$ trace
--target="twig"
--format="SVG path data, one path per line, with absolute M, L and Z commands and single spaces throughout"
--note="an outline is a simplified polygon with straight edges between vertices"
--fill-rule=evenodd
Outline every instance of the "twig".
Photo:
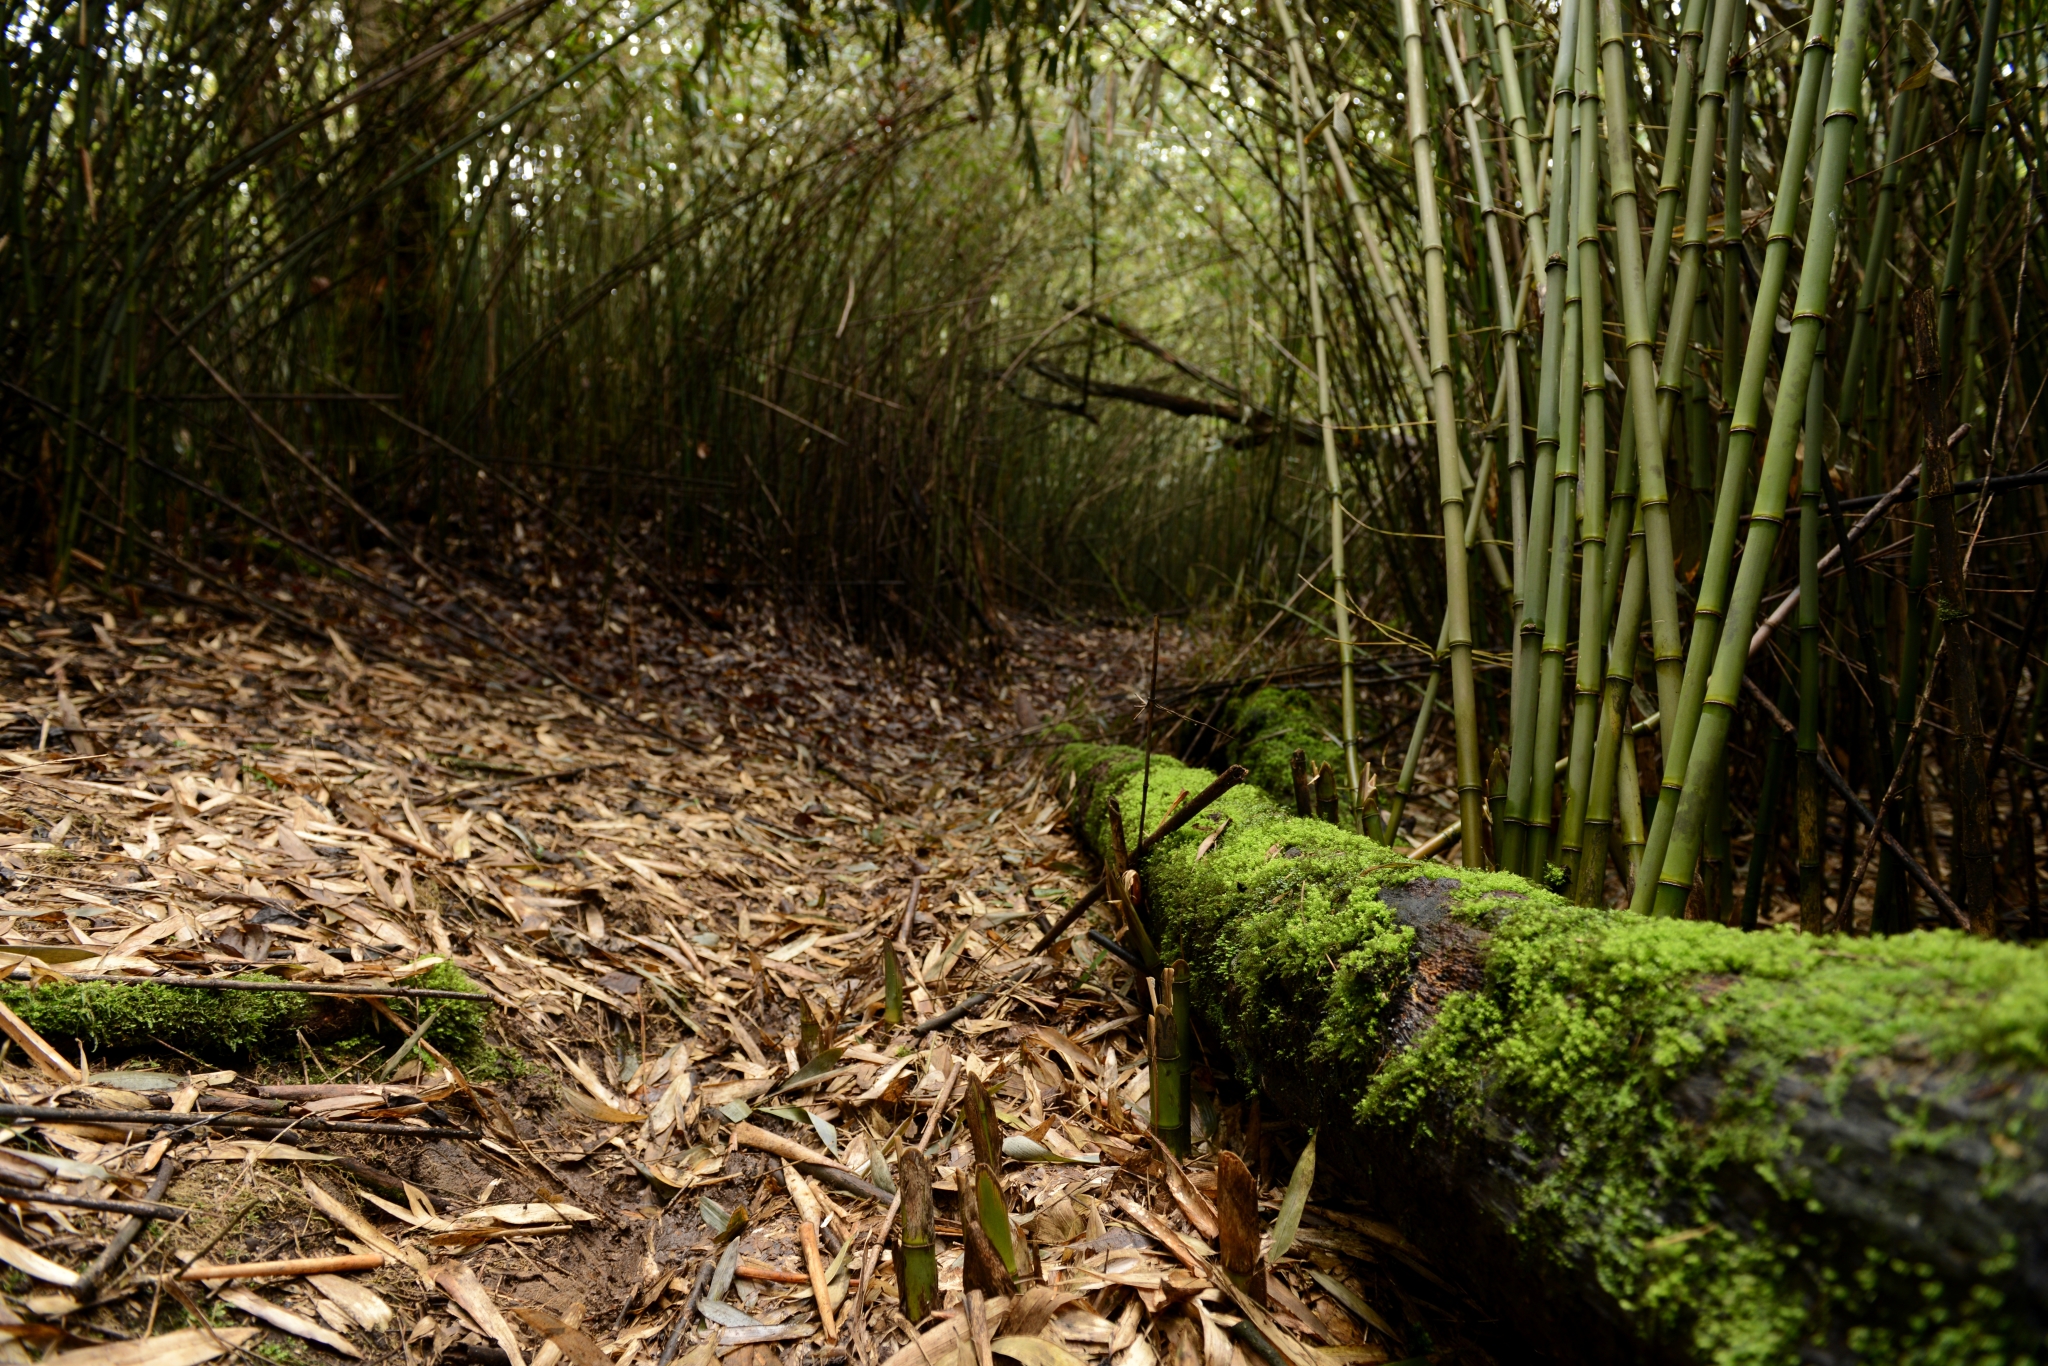
M 0 1200 L 38 1203 L 124 1214 L 139 1220 L 156 1219 L 182 1219 L 193 1211 L 182 1207 L 149 1201 L 131 1201 L 109 1200 L 0 1186 Z
M 669 1366 L 675 1356 L 696 1312 L 697 1306 L 707 1286 L 715 1267 L 716 1259 L 707 1253 L 700 1266 L 674 1327 L 666 1341 L 656 1366 Z
M 154 1216 L 137 1212 L 120 1226 L 101 1253 L 79 1273 L 76 1296 L 81 1302 L 90 1300 L 95 1287 L 119 1261 Z M 177 1171 L 175 1161 L 167 1154 L 159 1160 L 147 1197 L 149 1203 L 161 1201 Z
M 1240 765 L 1232 765 L 1199 794 L 1164 819 L 1158 829 L 1142 840 L 1131 861 L 1136 862 L 1160 842 L 1174 833 L 1248 776 L 1248 770 Z M 1106 883 L 1099 881 L 1036 941 L 1018 971 L 1029 969 L 1033 961 L 1056 941 L 1104 894 Z M 948 1026 L 994 998 L 994 993 L 976 992 L 948 1010 L 919 1022 L 912 1030 L 917 1034 L 926 1034 Z
M 1968 929 L 1969 919 L 1911 853 L 1880 823 L 1899 779 L 1896 771 L 1875 814 L 1866 806 L 1835 767 L 1823 746 L 1818 755 L 1818 770 L 1862 823 L 1900 859 L 1901 865 L 1913 879 L 1958 926 Z M 1745 688 L 1783 733 L 1794 734 L 1796 729 L 1749 675 L 1742 680 Z M 1855 876 L 1838 908 L 1838 915 L 1846 914 L 1846 907 L 1852 903 L 1868 864 L 1870 845 L 1861 859 Z M 1923 693 L 1922 710 L 1924 714 L 1925 697 Z
M 374 1270 L 386 1264 L 385 1254 L 377 1252 L 232 1264 L 199 1264 L 196 1260 L 172 1278 L 181 1281 L 207 1281 L 231 1279 L 298 1277 L 318 1274 Z
M 387 1081 L 439 1017 L 440 1011 L 426 1012 L 419 1024 L 391 1055 L 375 1076 L 379 1083 Z

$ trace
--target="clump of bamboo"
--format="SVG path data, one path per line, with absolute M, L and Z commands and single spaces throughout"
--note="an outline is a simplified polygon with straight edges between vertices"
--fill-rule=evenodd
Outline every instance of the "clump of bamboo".
M 1790 474 L 1803 427 L 1807 384 L 1814 382 L 1813 363 L 1828 309 L 1843 192 L 1848 173 L 1852 136 L 1860 119 L 1862 62 L 1845 60 L 1835 67 L 1813 192 L 1813 209 L 1777 398 L 1739 570 L 1728 604 L 1726 630 L 1720 637 L 1667 847 L 1658 869 L 1656 903 L 1659 914 L 1682 914 L 1696 868 L 1714 775 L 1721 766 L 1748 656 L 1748 646 L 1785 510 Z M 1862 54 L 1868 0 L 1844 0 L 1840 49 Z M 1827 3 L 1823 0 L 1813 20 L 1806 62 L 1817 71 L 1825 69 L 1828 44 Z M 1797 180 L 1781 186 L 1779 209 L 1789 217 Z M 1740 483 L 1732 443 L 1726 484 Z M 1801 130 L 1795 121 L 1791 147 L 1801 147 Z M 1775 309 L 1759 316 L 1767 327 L 1775 322 Z

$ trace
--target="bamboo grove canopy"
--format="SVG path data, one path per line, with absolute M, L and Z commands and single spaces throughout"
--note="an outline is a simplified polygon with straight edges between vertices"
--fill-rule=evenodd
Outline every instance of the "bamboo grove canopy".
M 1581 901 L 1754 925 L 1785 832 L 1802 927 L 2037 932 L 2043 475 L 2037 455 L 2040 24 L 2019 0 L 1592 0 L 1345 4 L 750 5 L 726 3 L 78 4 L 13 9 L 0 74 L 5 468 L 15 568 L 193 590 L 277 562 L 367 579 L 394 599 L 485 571 L 526 590 L 583 575 L 600 622 L 711 583 L 777 582 L 898 646 L 961 650 L 1000 636 L 1004 607 L 1273 610 L 1335 655 L 1341 820 L 1381 836 L 1415 813 L 1417 758 L 1446 703 L 1463 859 L 1520 872 Z M 505 647 L 510 629 L 455 592 L 433 622 L 465 647 Z M 1368 722 L 1397 759 L 1392 804 L 1375 787 Z M 1732 845 L 1756 833 L 1740 889 Z

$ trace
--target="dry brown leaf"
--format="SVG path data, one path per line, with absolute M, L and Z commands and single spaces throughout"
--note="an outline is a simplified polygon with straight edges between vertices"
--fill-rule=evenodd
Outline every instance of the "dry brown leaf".
M 433 1282 L 481 1328 L 495 1340 L 514 1366 L 526 1366 L 516 1335 L 490 1296 L 467 1265 L 458 1260 L 439 1264 L 433 1271 Z
M 219 1299 L 273 1327 L 319 1344 L 350 1358 L 361 1358 L 363 1354 L 345 1335 L 264 1298 L 255 1292 L 243 1287 L 232 1287 L 217 1291 Z

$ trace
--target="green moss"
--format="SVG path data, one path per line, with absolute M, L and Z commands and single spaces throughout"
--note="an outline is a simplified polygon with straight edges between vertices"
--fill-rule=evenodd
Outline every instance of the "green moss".
M 1359 836 L 1289 814 L 1248 784 L 1234 790 L 1149 857 L 1142 871 L 1163 952 L 1188 958 L 1205 1027 L 1248 1085 L 1272 1073 L 1313 1077 L 1323 1109 L 1384 1140 L 1482 1148 L 1520 1170 L 1505 1218 L 1529 1255 L 1572 1277 L 1592 1275 L 1641 1337 L 1702 1363 L 1772 1363 L 1795 1359 L 1823 1340 L 1841 1361 L 2019 1363 L 2039 1361 L 2037 1314 L 2009 1246 L 1978 1247 L 1956 1234 L 1939 1269 L 1904 1247 L 1873 1239 L 1867 1211 L 1840 1204 L 1834 1167 L 1901 1164 L 1900 1187 L 1963 1162 L 1964 1203 L 2008 1200 L 2047 1181 L 2048 964 L 2039 950 L 1941 931 L 1874 940 L 1758 933 L 1573 906 L 1518 877 L 1414 863 Z M 1393 1029 L 1415 959 L 1416 935 L 1379 893 L 1425 876 L 1451 919 L 1485 931 L 1483 987 L 1450 994 L 1418 1037 L 1396 1041 Z M 1102 848 L 1110 801 L 1135 820 L 1137 752 L 1076 744 L 1061 753 L 1085 836 Z M 1848 1154 L 1817 1138 L 1853 1104 L 1873 1113 L 1891 1148 Z M 1154 758 L 1152 788 L 1199 790 L 1211 775 Z M 1198 850 L 1226 816 L 1230 827 L 1205 855 Z
M 283 993 L 190 990 L 142 982 L 132 985 L 110 983 L 44 984 L 0 984 L 0 998 L 35 1030 L 65 1052 L 81 1040 L 91 1053 L 133 1051 L 161 1043 L 210 1059 L 238 1056 L 291 1036 L 293 1029 L 308 1020 L 312 1006 L 307 996 Z M 262 974 L 243 974 L 246 979 L 263 980 Z
M 70 1053 L 81 1041 L 90 1053 L 122 1053 L 165 1046 L 208 1060 L 235 1059 L 296 1046 L 296 1031 L 312 1027 L 324 1012 L 364 1010 L 339 998 L 280 992 L 212 991 L 170 987 L 152 983 L 0 983 L 0 999 L 54 1045 Z M 440 1011 L 426 1038 L 460 1063 L 492 1056 L 483 1036 L 489 1008 L 487 1003 L 449 1000 L 418 1002 L 391 1000 L 394 1013 L 416 1023 L 416 1004 Z M 406 982 L 408 986 L 474 992 L 477 986 L 455 965 L 445 962 Z M 261 973 L 247 973 L 240 980 L 274 980 Z
M 1345 771 L 1344 755 L 1337 724 L 1311 692 L 1265 687 L 1245 697 L 1232 700 L 1222 713 L 1221 728 L 1231 735 L 1224 751 L 1230 761 L 1247 767 L 1250 781 L 1287 807 L 1292 805 L 1291 753 L 1298 748 L 1304 752 L 1312 767 L 1325 762 L 1341 773 Z

